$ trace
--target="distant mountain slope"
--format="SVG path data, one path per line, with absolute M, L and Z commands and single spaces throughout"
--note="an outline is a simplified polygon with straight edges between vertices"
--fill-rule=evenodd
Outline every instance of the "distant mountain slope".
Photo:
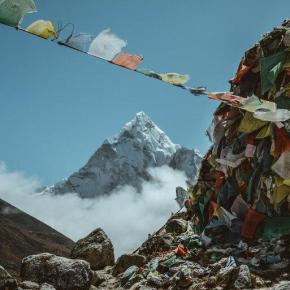
M 139 190 L 142 182 L 151 178 L 146 169 L 152 167 L 159 167 L 163 165 L 167 165 L 185 172 L 188 178 L 189 182 L 194 182 L 201 161 L 201 157 L 197 151 L 188 149 L 173 143 L 167 135 L 143 112 L 139 112 L 132 121 L 126 124 L 119 134 L 112 138 L 105 141 L 89 160 L 86 165 L 66 179 L 45 190 L 58 194 L 63 194 L 69 192 L 76 192 L 82 197 L 93 197 L 110 193 L 119 186 L 126 185 L 131 185 Z
M 44 252 L 48 252 L 64 256 L 69 256 L 70 250 L 74 244 L 74 242 L 45 224 L 18 209 L 6 202 L 0 199 L 0 264 L 15 276 L 19 275 L 20 266 L 22 258 L 29 255 Z

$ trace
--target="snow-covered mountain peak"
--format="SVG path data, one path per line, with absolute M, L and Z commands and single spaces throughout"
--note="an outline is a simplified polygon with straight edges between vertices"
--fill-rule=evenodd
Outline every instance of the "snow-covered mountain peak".
M 142 111 L 137 113 L 133 119 L 125 125 L 119 134 L 115 136 L 111 139 L 106 140 L 105 143 L 109 143 L 113 145 L 122 143 L 122 144 L 130 142 L 146 144 L 148 145 L 151 151 L 161 150 L 162 151 L 166 151 L 170 155 L 176 152 L 181 146 L 173 143 L 170 139 L 151 119 L 148 115 Z
M 158 167 L 165 165 L 171 166 L 172 168 L 184 171 L 192 182 L 195 178 L 201 158 L 193 151 L 173 143 L 167 135 L 143 112 L 138 112 L 132 120 L 125 125 L 119 134 L 110 139 L 106 139 L 100 148 L 95 152 L 84 166 L 78 171 L 74 173 L 68 178 L 56 184 L 47 190 L 59 194 L 70 192 L 76 192 L 83 197 L 93 197 L 110 193 L 119 186 L 126 185 L 130 185 L 139 189 L 143 181 L 152 179 L 147 170 L 147 168 Z
M 126 124 L 121 132 L 126 131 L 128 131 L 132 133 L 137 133 L 138 131 L 146 133 L 147 132 L 151 132 L 149 131 L 156 130 L 160 132 L 158 133 L 163 133 L 151 119 L 151 118 L 142 111 L 140 112 L 138 112 L 132 120 Z

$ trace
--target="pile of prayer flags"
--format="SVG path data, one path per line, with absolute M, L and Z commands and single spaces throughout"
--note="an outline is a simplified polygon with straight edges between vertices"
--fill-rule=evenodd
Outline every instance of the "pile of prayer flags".
M 206 92 L 208 97 L 221 102 L 214 114 L 212 123 L 206 132 L 213 143 L 210 149 L 203 159 L 197 183 L 188 188 L 189 200 L 185 203 L 193 215 L 192 219 L 197 221 L 196 225 L 204 238 L 211 239 L 206 235 L 209 228 L 219 231 L 219 227 L 226 225 L 227 229 L 226 235 L 241 238 L 252 242 L 262 236 L 267 239 L 278 238 L 283 234 L 290 234 L 290 110 L 290 79 L 288 63 L 290 43 L 289 39 L 290 31 L 290 20 L 284 22 L 282 26 L 265 35 L 256 45 L 247 51 L 242 59 L 235 76 L 231 81 L 230 92 Z M 270 223 L 274 220 L 279 221 Z

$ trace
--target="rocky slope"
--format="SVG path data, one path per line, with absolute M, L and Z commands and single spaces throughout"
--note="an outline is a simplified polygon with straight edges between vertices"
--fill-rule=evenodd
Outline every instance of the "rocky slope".
M 88 198 L 110 193 L 119 186 L 126 185 L 130 185 L 139 190 L 143 180 L 150 180 L 150 176 L 146 169 L 153 167 L 159 167 L 164 165 L 168 165 L 174 168 L 185 172 L 188 178 L 188 182 L 192 183 L 195 181 L 201 159 L 201 157 L 197 151 L 188 149 L 173 143 L 167 135 L 143 112 L 139 112 L 132 121 L 126 124 L 119 134 L 112 138 L 105 141 L 102 145 L 93 155 L 88 161 L 86 165 L 66 179 L 45 190 L 57 194 L 63 194 L 69 192 L 77 192 L 81 197 Z
M 290 289 L 290 283 L 289 262 L 290 258 L 289 237 L 278 239 L 266 242 L 249 243 L 236 240 L 226 234 L 226 230 L 222 232 L 212 232 L 214 241 L 210 244 L 206 244 L 205 239 L 195 233 L 194 226 L 190 213 L 180 213 L 172 216 L 164 226 L 156 233 L 148 238 L 135 253 L 120 256 L 113 267 L 108 267 L 94 273 L 94 277 L 100 277 L 92 282 L 98 290 L 112 289 L 151 290 L 164 289 L 179 290 L 183 289 L 194 290 L 206 290 L 210 289 L 221 290 L 247 289 L 282 290 Z
M 136 290 L 161 290 L 165 289 L 174 290 L 206 290 L 211 289 L 218 290 L 253 289 L 276 290 L 290 290 L 290 275 L 288 266 L 290 257 L 289 237 L 253 244 L 235 241 L 220 232 L 214 234 L 215 241 L 210 245 L 205 243 L 204 239 L 194 232 L 194 224 L 191 220 L 191 216 L 188 212 L 173 215 L 161 230 L 148 238 L 135 253 L 121 255 L 114 264 L 114 254 L 112 245 L 106 234 L 99 228 L 94 231 L 86 237 L 77 242 L 72 250 L 70 259 L 48 253 L 43 253 L 26 257 L 21 261 L 21 279 L 17 280 L 11 277 L 0 264 L 0 289 L 11 290 L 110 290 L 116 289 L 121 290 L 127 289 Z
M 4 267 L 12 274 L 17 275 L 18 277 L 22 258 L 29 255 L 44 252 L 49 252 L 64 256 L 68 256 L 74 244 L 74 242 L 45 224 L 0 199 L 0 265 Z

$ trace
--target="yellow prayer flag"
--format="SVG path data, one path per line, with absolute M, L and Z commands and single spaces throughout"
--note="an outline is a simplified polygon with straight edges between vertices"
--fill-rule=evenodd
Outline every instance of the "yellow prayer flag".
M 54 37 L 56 38 L 58 35 L 58 33 L 55 28 L 52 22 L 48 20 L 37 20 L 27 27 L 26 30 L 28 32 L 36 35 L 45 39 L 47 39 L 53 36 Z
M 186 83 L 189 79 L 189 75 L 183 75 L 175 73 L 160 73 L 159 75 L 163 81 L 174 85 L 182 85 Z

